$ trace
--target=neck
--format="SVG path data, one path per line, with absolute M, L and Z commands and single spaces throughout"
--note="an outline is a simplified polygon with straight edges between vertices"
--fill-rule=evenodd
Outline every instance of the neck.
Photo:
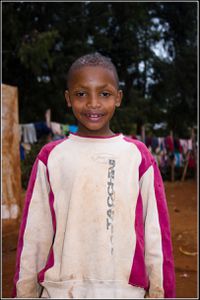
M 111 136 L 116 134 L 109 128 L 101 130 L 88 130 L 88 129 L 81 126 L 79 126 L 78 129 L 77 134 L 81 136 L 92 136 L 90 137 L 95 136 Z

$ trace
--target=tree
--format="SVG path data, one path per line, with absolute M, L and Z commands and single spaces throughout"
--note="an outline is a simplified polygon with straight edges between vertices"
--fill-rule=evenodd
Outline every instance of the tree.
M 44 113 L 47 108 L 51 108 L 53 120 L 66 123 L 74 122 L 71 112 L 66 110 L 64 96 L 66 73 L 71 63 L 78 57 L 89 52 L 98 51 L 105 55 L 111 57 L 119 72 L 120 81 L 124 94 L 122 107 L 118 110 L 112 124 L 115 130 L 129 133 L 133 130 L 135 122 L 139 126 L 147 122 L 153 123 L 162 121 L 166 121 L 171 129 L 183 135 L 183 119 L 186 127 L 193 126 L 196 122 L 197 75 L 196 71 L 197 53 L 197 26 L 197 7 L 196 3 L 134 2 L 81 2 L 77 3 L 51 2 L 23 2 L 19 3 L 3 3 L 2 7 L 3 75 L 3 82 L 19 87 L 20 104 L 19 109 L 21 123 L 36 121 L 44 119 Z M 157 44 L 163 45 L 165 57 L 155 54 L 155 48 Z
M 163 3 L 158 10 L 160 17 L 160 22 L 166 29 L 163 33 L 163 39 L 164 45 L 168 54 L 168 59 L 163 61 L 158 59 L 154 60 L 153 67 L 155 71 L 154 81 L 158 83 L 154 85 L 151 88 L 152 101 L 156 102 L 164 112 L 163 117 L 168 124 L 169 128 L 179 135 L 184 136 L 188 135 L 187 129 L 196 125 L 197 119 L 197 3 Z

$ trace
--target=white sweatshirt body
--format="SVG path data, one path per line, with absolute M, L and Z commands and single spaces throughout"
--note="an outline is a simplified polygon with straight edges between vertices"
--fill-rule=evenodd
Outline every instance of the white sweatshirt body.
M 168 215 L 164 190 L 158 169 L 151 155 L 143 143 L 125 138 L 122 134 L 106 138 L 97 138 L 83 137 L 71 134 L 69 138 L 48 144 L 41 150 L 34 165 L 27 193 L 19 240 L 15 280 L 17 297 L 38 297 L 43 286 L 42 297 L 53 298 L 144 298 L 145 290 L 149 290 L 150 294 L 156 293 L 159 297 L 170 296 L 174 293 L 174 279 L 173 262 Z M 155 183 L 157 179 L 159 187 Z

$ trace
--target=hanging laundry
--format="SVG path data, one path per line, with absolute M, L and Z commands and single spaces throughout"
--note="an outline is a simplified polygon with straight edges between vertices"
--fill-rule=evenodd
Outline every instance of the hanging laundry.
M 174 151 L 182 153 L 182 149 L 183 150 L 181 145 L 180 140 L 179 138 L 174 138 Z
M 187 154 L 188 150 L 188 140 L 186 139 L 180 139 L 180 144 L 182 148 L 182 152 L 185 156 Z
M 61 130 L 63 135 L 65 135 L 69 134 L 69 125 L 67 124 L 61 124 Z
M 63 135 L 54 134 L 52 138 L 52 142 L 53 141 L 59 140 L 65 138 L 65 136 Z
M 33 123 L 28 123 L 30 124 L 23 124 L 19 125 L 21 126 L 22 139 L 24 143 L 28 143 L 32 144 L 36 142 L 37 142 L 37 136 L 35 127 Z
M 72 133 L 76 133 L 78 129 L 78 126 L 74 125 L 69 125 L 69 131 Z
M 35 122 L 34 125 L 36 130 L 37 138 L 38 139 L 40 139 L 42 136 L 47 135 L 53 132 L 52 131 L 47 125 L 46 122 L 42 121 L 40 122 Z
M 151 142 L 151 147 L 153 152 L 155 152 L 159 145 L 158 140 L 159 139 L 155 136 L 153 136 Z
M 158 137 L 158 141 L 159 147 L 161 151 L 165 151 L 166 152 L 165 144 L 164 137 Z
M 25 160 L 25 150 L 21 143 L 20 144 L 20 158 L 21 160 Z
M 188 164 L 188 168 L 191 169 L 195 169 L 196 165 L 195 157 L 193 151 L 191 151 L 189 158 Z
M 50 129 L 51 125 L 51 109 L 47 109 L 45 113 L 46 124 L 48 128 L 49 127 Z
M 193 148 L 192 143 L 192 139 L 189 139 L 188 142 L 188 150 L 192 150 Z
M 56 122 L 50 122 L 50 126 L 54 135 L 60 135 L 58 136 L 62 135 L 61 124 Z
M 148 149 L 151 145 L 152 141 L 152 137 L 150 136 L 146 136 L 145 139 L 145 144 L 147 147 Z
M 183 165 L 183 158 L 181 153 L 179 152 L 174 152 L 175 160 L 175 167 L 182 167 Z
M 174 142 L 172 137 L 171 136 L 167 136 L 165 139 L 165 144 L 167 151 L 172 152 L 174 151 Z

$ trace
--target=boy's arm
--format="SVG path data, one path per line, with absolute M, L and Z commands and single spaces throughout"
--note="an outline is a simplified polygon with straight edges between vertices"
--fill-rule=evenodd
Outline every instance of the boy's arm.
M 140 182 L 141 193 L 143 201 L 145 233 L 145 261 L 149 278 L 149 298 L 171 298 L 175 297 L 175 280 L 174 267 L 170 229 L 169 217 L 163 183 L 158 166 L 157 165 L 153 158 L 151 158 L 151 164 L 141 177 Z
M 38 283 L 38 274 L 45 266 L 53 240 L 53 228 L 52 219 L 49 201 L 50 186 L 49 185 L 47 171 L 45 164 L 41 160 L 37 158 L 33 167 L 29 181 L 25 202 L 19 235 L 16 262 L 16 270 L 14 280 L 14 284 L 13 297 L 20 298 L 38 298 L 41 291 L 40 285 Z

